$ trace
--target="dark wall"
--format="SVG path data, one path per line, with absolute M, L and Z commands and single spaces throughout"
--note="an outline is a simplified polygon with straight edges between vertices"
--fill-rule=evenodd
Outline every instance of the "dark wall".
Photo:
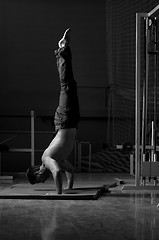
M 51 121 L 53 120 L 54 112 L 58 103 L 59 86 L 54 51 L 57 47 L 57 43 L 62 36 L 65 29 L 69 27 L 72 29 L 71 42 L 74 75 L 77 82 L 81 113 L 82 117 L 97 117 L 95 121 L 88 118 L 86 120 L 83 118 L 79 126 L 77 138 L 84 141 L 91 141 L 93 152 L 101 148 L 106 136 L 106 126 L 105 121 L 98 119 L 98 117 L 107 115 L 106 105 L 105 86 L 107 85 L 106 72 L 106 43 L 105 0 L 96 1 L 96 0 L 32 0 L 0 0 L 0 80 L 1 84 L 0 89 L 0 131 L 5 130 L 26 131 L 30 130 L 30 119 L 20 118 L 2 117 L 2 115 L 30 115 L 30 111 L 34 109 L 36 116 L 52 116 L 51 120 L 38 118 L 35 122 L 35 130 L 48 131 L 52 131 Z M 7 172 L 18 171 L 23 172 L 30 164 L 30 153 L 10 153 L 2 152 L 2 171 Z M 6 143 L 11 148 L 30 148 L 30 136 L 21 134 Z M 45 149 L 51 140 L 52 135 L 35 135 L 35 149 Z M 11 137 L 16 134 L 0 134 L 0 143 Z M 36 157 L 36 163 L 40 163 L 40 158 L 42 151 Z
M 73 58 L 73 64 L 74 74 L 79 86 L 80 104 L 82 114 L 98 115 L 99 109 L 102 114 L 105 114 L 104 101 L 99 107 L 97 103 L 91 111 L 92 103 L 90 96 L 93 100 L 93 96 L 88 94 L 89 89 L 83 92 L 83 86 L 106 86 L 106 74 L 105 29 L 105 1 L 93 1 L 53 0 L 1 0 L 0 7 L 0 35 L 0 50 L 1 54 L 0 58 L 1 70 L 0 105 L 1 114 L 29 114 L 30 110 L 35 110 L 38 114 L 47 115 L 53 114 L 58 102 L 58 94 L 59 88 L 54 51 L 57 47 L 57 43 L 66 28 L 70 27 L 72 30 L 72 39 L 71 43 Z M 101 93 L 95 91 L 95 97 L 101 99 Z M 104 99 L 104 92 L 102 92 L 102 99 Z
M 53 120 L 54 111 L 57 106 L 59 88 L 54 51 L 57 47 L 57 43 L 66 28 L 70 27 L 72 30 L 72 39 L 71 43 L 73 58 L 73 66 L 75 78 L 77 80 L 80 105 L 82 119 L 79 126 L 77 136 L 78 140 L 91 141 L 93 146 L 92 150 L 95 152 L 101 149 L 104 142 L 109 145 L 123 144 L 127 141 L 134 140 L 135 92 L 135 18 L 136 12 L 148 12 L 158 4 L 158 0 L 136 0 L 132 1 L 124 0 L 44 0 L 0 0 L 0 64 L 1 68 L 0 75 L 1 84 L 0 89 L 0 116 L 4 114 L 10 115 L 14 114 L 23 115 L 29 115 L 31 110 L 35 110 L 37 115 L 51 115 Z M 29 129 L 28 122 L 22 123 L 22 119 L 8 119 L 0 117 L 0 130 L 7 129 L 15 130 Z M 36 136 L 37 142 L 41 148 L 45 148 L 50 141 L 48 135 L 44 140 L 44 135 L 40 137 Z M 14 159 L 19 159 L 23 166 L 30 161 L 30 154 L 21 157 L 19 153 Z M 45 118 L 44 126 L 36 124 L 37 130 L 50 130 L 50 121 Z M 28 144 L 28 140 L 19 140 L 16 146 L 15 140 L 12 142 L 14 147 L 20 147 L 22 143 L 24 148 Z M 10 167 L 15 166 L 15 162 L 7 163 L 5 158 L 5 165 Z M 0 139 L 4 140 L 4 135 L 0 135 Z M 11 154 L 10 161 L 13 161 Z M 107 100 L 109 94 L 109 103 Z M 110 107 L 108 112 L 107 106 Z

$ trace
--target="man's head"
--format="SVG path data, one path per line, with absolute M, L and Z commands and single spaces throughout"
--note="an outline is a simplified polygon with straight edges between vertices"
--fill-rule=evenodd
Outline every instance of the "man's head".
M 49 171 L 50 170 L 46 169 L 43 171 L 40 170 L 40 165 L 34 165 L 36 166 L 32 166 L 27 170 L 26 174 L 26 178 L 27 177 L 29 182 L 32 184 L 41 183 L 39 182 L 44 182 L 48 179 L 50 174 L 49 175 Z

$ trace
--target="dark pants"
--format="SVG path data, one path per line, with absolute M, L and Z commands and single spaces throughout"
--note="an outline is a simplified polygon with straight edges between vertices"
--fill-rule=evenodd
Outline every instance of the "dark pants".
M 60 49 L 56 52 L 57 62 L 57 66 L 59 74 L 60 84 L 60 88 L 59 105 L 57 109 L 56 109 L 54 121 L 56 131 L 60 129 L 73 128 L 77 128 L 80 116 L 79 109 L 79 104 L 77 92 L 77 88 L 76 83 L 73 76 L 72 68 L 71 51 L 69 47 L 64 48 Z

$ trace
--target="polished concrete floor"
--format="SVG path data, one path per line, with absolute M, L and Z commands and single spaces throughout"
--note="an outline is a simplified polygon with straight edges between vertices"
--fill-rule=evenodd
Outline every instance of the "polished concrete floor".
M 121 184 L 116 187 L 111 189 L 110 193 L 105 194 L 97 200 L 36 200 L 0 199 L 0 240 L 51 240 L 115 240 L 159 240 L 159 209 L 157 205 L 159 201 L 159 191 L 152 190 L 146 191 L 141 190 L 131 191 L 121 191 Z M 126 183 L 134 180 L 127 174 L 113 174 L 99 173 L 95 174 L 76 174 L 75 187 L 84 186 L 100 186 L 104 184 L 111 184 L 115 182 L 115 178 L 124 179 L 125 184 Z M 6 184 L 1 184 L 1 188 L 5 188 Z

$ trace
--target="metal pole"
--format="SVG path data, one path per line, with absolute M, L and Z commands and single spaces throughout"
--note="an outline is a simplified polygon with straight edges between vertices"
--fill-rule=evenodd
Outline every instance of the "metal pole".
M 154 137 L 155 137 L 154 134 L 155 136 L 154 131 L 154 121 L 152 121 L 151 125 L 152 123 L 151 127 L 152 125 L 151 132 L 151 161 L 154 162 L 155 146 Z
M 2 173 L 1 166 L 1 151 L 0 153 L 0 177 Z
M 141 164 L 140 147 L 140 125 L 140 96 L 141 72 L 140 66 L 141 62 L 141 52 L 140 54 L 141 48 L 141 36 L 140 38 L 141 32 L 141 17 L 148 17 L 148 14 L 146 13 L 136 13 L 136 61 L 135 80 L 136 86 L 135 93 L 136 91 L 135 100 L 135 184 L 136 186 L 140 186 L 141 167 L 140 164 Z
M 142 161 L 145 161 L 146 153 L 146 144 L 147 126 L 147 101 L 148 87 L 148 83 L 149 65 L 149 56 L 147 52 L 148 42 L 148 18 L 145 18 L 145 20 L 144 25 L 145 23 L 144 30 L 144 73 L 143 90 L 143 104 L 142 125 L 142 136 L 141 147 L 142 151 L 141 158 L 141 164 L 142 166 Z
M 75 141 L 74 146 L 74 168 L 75 172 L 77 168 L 77 161 L 78 163 L 77 154 L 77 141 Z
M 34 120 L 35 114 L 34 116 L 34 111 L 31 111 L 31 165 L 34 165 L 34 157 L 35 159 L 34 152 Z
M 135 185 L 138 186 L 140 185 L 140 31 L 141 21 L 141 17 L 139 13 L 136 13 L 136 72 L 135 76 L 136 86 L 135 107 L 135 146 Z
M 81 142 L 78 142 L 78 171 L 81 172 Z
M 157 45 L 157 20 L 155 16 L 154 21 L 154 47 L 155 45 L 154 50 L 155 57 L 154 62 L 154 69 L 155 67 L 154 74 L 154 161 L 158 160 L 156 158 L 156 124 L 157 126 L 156 121 L 157 105 L 157 56 L 158 52 Z
M 91 147 L 91 143 L 89 143 L 89 172 L 91 172 L 91 151 L 92 153 Z

